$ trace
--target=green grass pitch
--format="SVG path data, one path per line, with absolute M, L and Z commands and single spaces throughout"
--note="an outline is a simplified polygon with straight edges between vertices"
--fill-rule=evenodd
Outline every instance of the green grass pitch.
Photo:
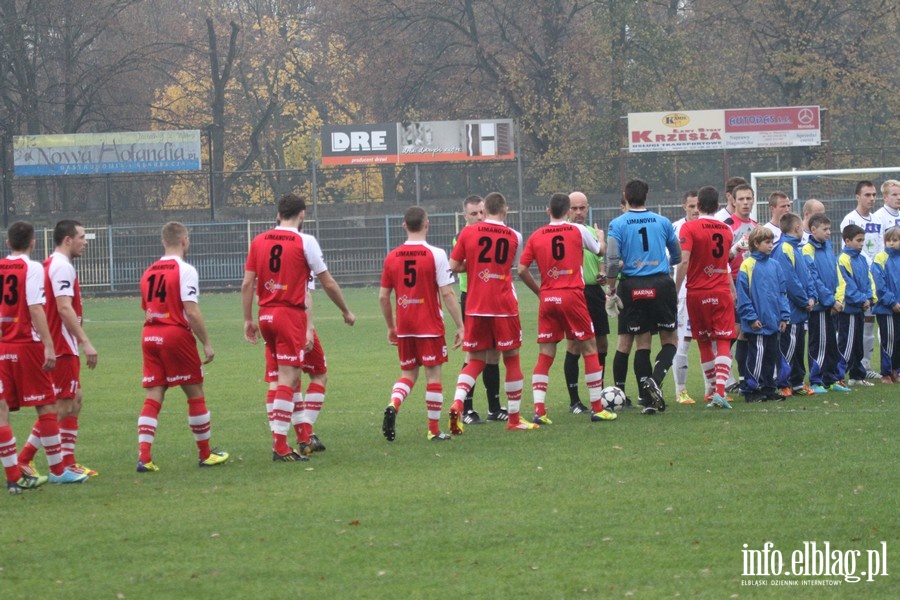
M 0 598 L 617 598 L 898 597 L 898 420 L 900 387 L 881 385 L 844 394 L 749 405 L 736 398 L 731 412 L 670 403 L 667 412 L 650 418 L 630 409 L 615 422 L 591 423 L 587 415 L 569 415 L 562 371 L 562 349 L 552 372 L 547 407 L 554 424 L 531 432 L 507 432 L 498 422 L 466 427 L 465 435 L 445 443 L 427 442 L 423 377 L 399 413 L 396 442 L 385 442 L 380 421 L 398 370 L 395 348 L 388 345 L 375 289 L 344 290 L 358 321 L 348 328 L 322 293 L 317 296 L 317 326 L 327 354 L 330 378 L 324 410 L 315 429 L 328 449 L 306 463 L 273 463 L 263 404 L 263 349 L 244 343 L 238 294 L 206 294 L 200 299 L 217 357 L 206 371 L 205 393 L 212 415 L 212 444 L 232 453 L 224 467 L 199 469 L 182 391 L 171 389 L 162 410 L 154 454 L 159 473 L 136 474 L 136 422 L 142 401 L 139 339 L 142 316 L 137 298 L 86 300 L 86 328 L 101 356 L 97 371 L 82 371 L 85 399 L 78 449 L 78 459 L 101 473 L 81 486 L 51 486 L 0 501 Z M 887 547 L 887 575 L 853 584 L 834 577 L 744 577 L 744 548 L 760 550 L 767 541 L 783 554 L 788 571 L 792 552 L 813 541 L 844 552 L 861 550 L 857 573 L 865 569 L 866 551 Z M 520 295 L 525 340 L 521 361 L 527 379 L 522 413 L 531 414 L 530 373 L 536 358 L 536 298 L 522 287 Z M 445 416 L 463 355 L 453 350 L 444 371 Z M 35 418 L 33 409 L 11 415 L 20 449 Z M 694 351 L 689 389 L 697 399 L 703 388 Z M 840 580 L 836 587 L 799 585 L 810 579 Z M 480 382 L 474 406 L 484 414 L 486 402 Z M 674 393 L 670 374 L 663 389 L 670 399 Z M 798 585 L 789 591 L 776 584 L 794 580 Z M 629 396 L 636 397 L 631 373 Z M 45 473 L 44 456 L 36 464 Z

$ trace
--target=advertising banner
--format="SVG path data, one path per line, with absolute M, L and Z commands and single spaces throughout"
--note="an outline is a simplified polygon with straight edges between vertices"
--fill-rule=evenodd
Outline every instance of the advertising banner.
M 821 145 L 819 106 L 790 107 L 758 108 L 650 113 L 628 113 L 629 152 L 643 152 L 752 148 Z
M 123 132 L 92 134 L 69 134 L 26 136 L 15 136 L 13 142 L 15 176 L 42 176 L 175 171 L 201 171 L 201 147 L 199 130 L 177 131 Z
M 413 121 L 389 124 L 365 125 L 331 125 L 323 127 L 322 136 L 322 165 L 373 164 L 404 164 L 430 162 L 449 162 L 479 160 L 510 160 L 515 158 L 513 143 L 513 124 L 511 119 L 499 120 L 431 121 Z
M 724 131 L 724 115 L 722 110 L 646 113 L 628 113 L 629 151 L 635 152 L 679 151 L 686 150 L 703 150 L 721 148 Z
M 725 142 L 727 148 L 752 148 L 802 146 L 815 146 L 821 144 L 819 106 L 794 107 L 731 109 L 725 111 Z

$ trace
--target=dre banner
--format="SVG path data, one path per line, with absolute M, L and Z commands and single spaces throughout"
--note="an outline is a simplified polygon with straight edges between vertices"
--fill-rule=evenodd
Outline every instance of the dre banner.
M 324 127 L 321 135 L 322 149 L 322 165 L 344 165 L 399 164 L 429 162 L 447 162 L 481 160 L 511 160 L 515 158 L 513 142 L 513 120 L 497 120 L 445 121 L 412 121 L 397 123 L 369 125 L 330 125 Z

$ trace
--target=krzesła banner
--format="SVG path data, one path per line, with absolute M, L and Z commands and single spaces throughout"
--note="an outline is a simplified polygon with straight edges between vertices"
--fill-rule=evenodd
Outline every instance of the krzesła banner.
M 757 108 L 650 113 L 628 113 L 628 148 L 630 152 L 645 152 L 807 146 L 821 145 L 819 106 L 800 106 L 793 107 Z

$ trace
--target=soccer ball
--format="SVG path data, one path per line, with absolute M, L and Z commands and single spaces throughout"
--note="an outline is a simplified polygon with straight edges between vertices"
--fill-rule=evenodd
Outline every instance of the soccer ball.
M 626 398 L 624 393 L 619 387 L 612 386 L 601 389 L 601 399 L 604 409 L 614 412 L 618 412 L 624 408 Z

